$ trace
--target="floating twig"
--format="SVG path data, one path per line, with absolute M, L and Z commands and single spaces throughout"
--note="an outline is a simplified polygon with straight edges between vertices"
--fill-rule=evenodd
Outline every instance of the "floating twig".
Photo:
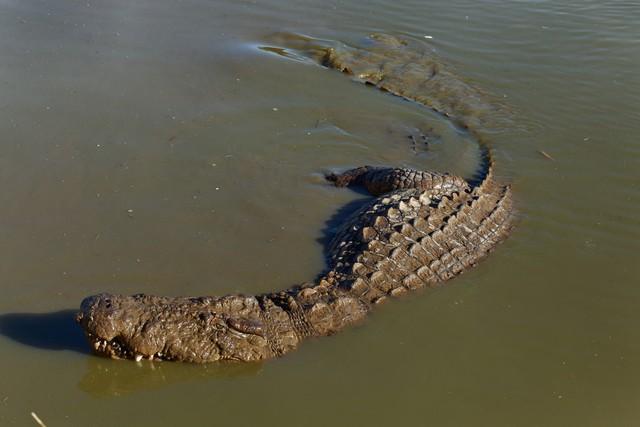
M 35 412 L 31 412 L 31 415 L 38 425 L 42 427 L 46 427 L 46 425 L 44 423 L 38 416 Z
M 547 159 L 553 161 L 555 160 L 552 156 L 543 150 L 538 150 L 539 153 Z

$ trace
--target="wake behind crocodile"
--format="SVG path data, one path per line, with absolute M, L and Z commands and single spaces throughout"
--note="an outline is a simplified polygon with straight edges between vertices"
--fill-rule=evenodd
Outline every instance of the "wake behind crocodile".
M 211 362 L 221 360 L 257 361 L 283 355 L 297 348 L 306 338 L 331 335 L 360 321 L 387 298 L 442 284 L 475 265 L 508 236 L 515 220 L 511 188 L 495 179 L 493 158 L 486 136 L 504 124 L 500 105 L 487 94 L 457 76 L 425 45 L 409 39 L 380 34 L 371 35 L 362 48 L 290 34 L 277 34 L 272 37 L 273 46 L 262 46 L 263 50 L 340 71 L 359 81 L 433 109 L 475 138 L 481 151 L 476 175 L 465 178 L 444 173 L 390 167 L 364 166 L 327 176 L 328 181 L 339 187 L 362 186 L 375 197 L 342 224 L 328 248 L 329 269 L 314 282 L 267 294 L 193 297 L 168 297 L 139 294 L 132 296 L 101 294 L 85 298 L 77 317 L 93 350 L 98 354 L 115 358 Z

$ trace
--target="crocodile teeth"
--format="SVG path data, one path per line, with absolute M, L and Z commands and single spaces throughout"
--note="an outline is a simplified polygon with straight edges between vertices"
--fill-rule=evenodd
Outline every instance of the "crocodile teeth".
M 103 352 L 106 348 L 108 344 L 109 343 L 105 340 L 96 340 L 95 342 L 94 340 L 93 346 L 96 351 L 103 350 Z

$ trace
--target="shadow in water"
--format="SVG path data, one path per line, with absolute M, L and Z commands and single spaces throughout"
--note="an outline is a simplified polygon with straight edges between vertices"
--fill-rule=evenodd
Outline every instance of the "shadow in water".
M 0 333 L 15 341 L 25 345 L 47 350 L 69 350 L 86 354 L 90 353 L 82 332 L 75 320 L 76 310 L 62 310 L 49 313 L 9 313 L 0 315 Z
M 350 221 L 352 217 L 359 214 L 365 207 L 370 205 L 375 199 L 368 194 L 366 190 L 356 187 L 344 191 L 353 191 L 359 194 L 367 197 L 355 199 L 340 208 L 325 222 L 321 232 L 321 236 L 316 240 L 323 246 L 323 253 L 325 260 L 325 265 L 330 269 L 332 243 L 334 238 Z

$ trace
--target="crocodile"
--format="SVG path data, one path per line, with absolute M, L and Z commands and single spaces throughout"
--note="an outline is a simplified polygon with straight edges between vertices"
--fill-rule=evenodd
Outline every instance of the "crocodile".
M 350 75 L 354 79 L 434 110 L 477 139 L 481 151 L 479 172 L 469 180 L 452 174 L 390 167 L 365 166 L 325 176 L 336 187 L 361 186 L 375 196 L 344 223 L 327 249 L 328 267 L 314 282 L 297 285 L 282 291 L 263 294 L 189 297 L 99 294 L 83 299 L 77 318 L 94 353 L 111 358 L 183 361 L 203 363 L 223 360 L 258 361 L 281 356 L 297 348 L 306 338 L 332 335 L 363 320 L 375 307 L 388 299 L 420 289 L 438 286 L 472 267 L 508 236 L 516 221 L 511 186 L 500 183 L 494 173 L 494 162 L 483 132 L 494 109 L 483 92 L 456 76 L 423 45 L 406 38 L 379 34 L 370 36 L 364 49 L 331 42 L 322 42 L 302 36 L 286 36 L 290 49 L 280 51 Z

